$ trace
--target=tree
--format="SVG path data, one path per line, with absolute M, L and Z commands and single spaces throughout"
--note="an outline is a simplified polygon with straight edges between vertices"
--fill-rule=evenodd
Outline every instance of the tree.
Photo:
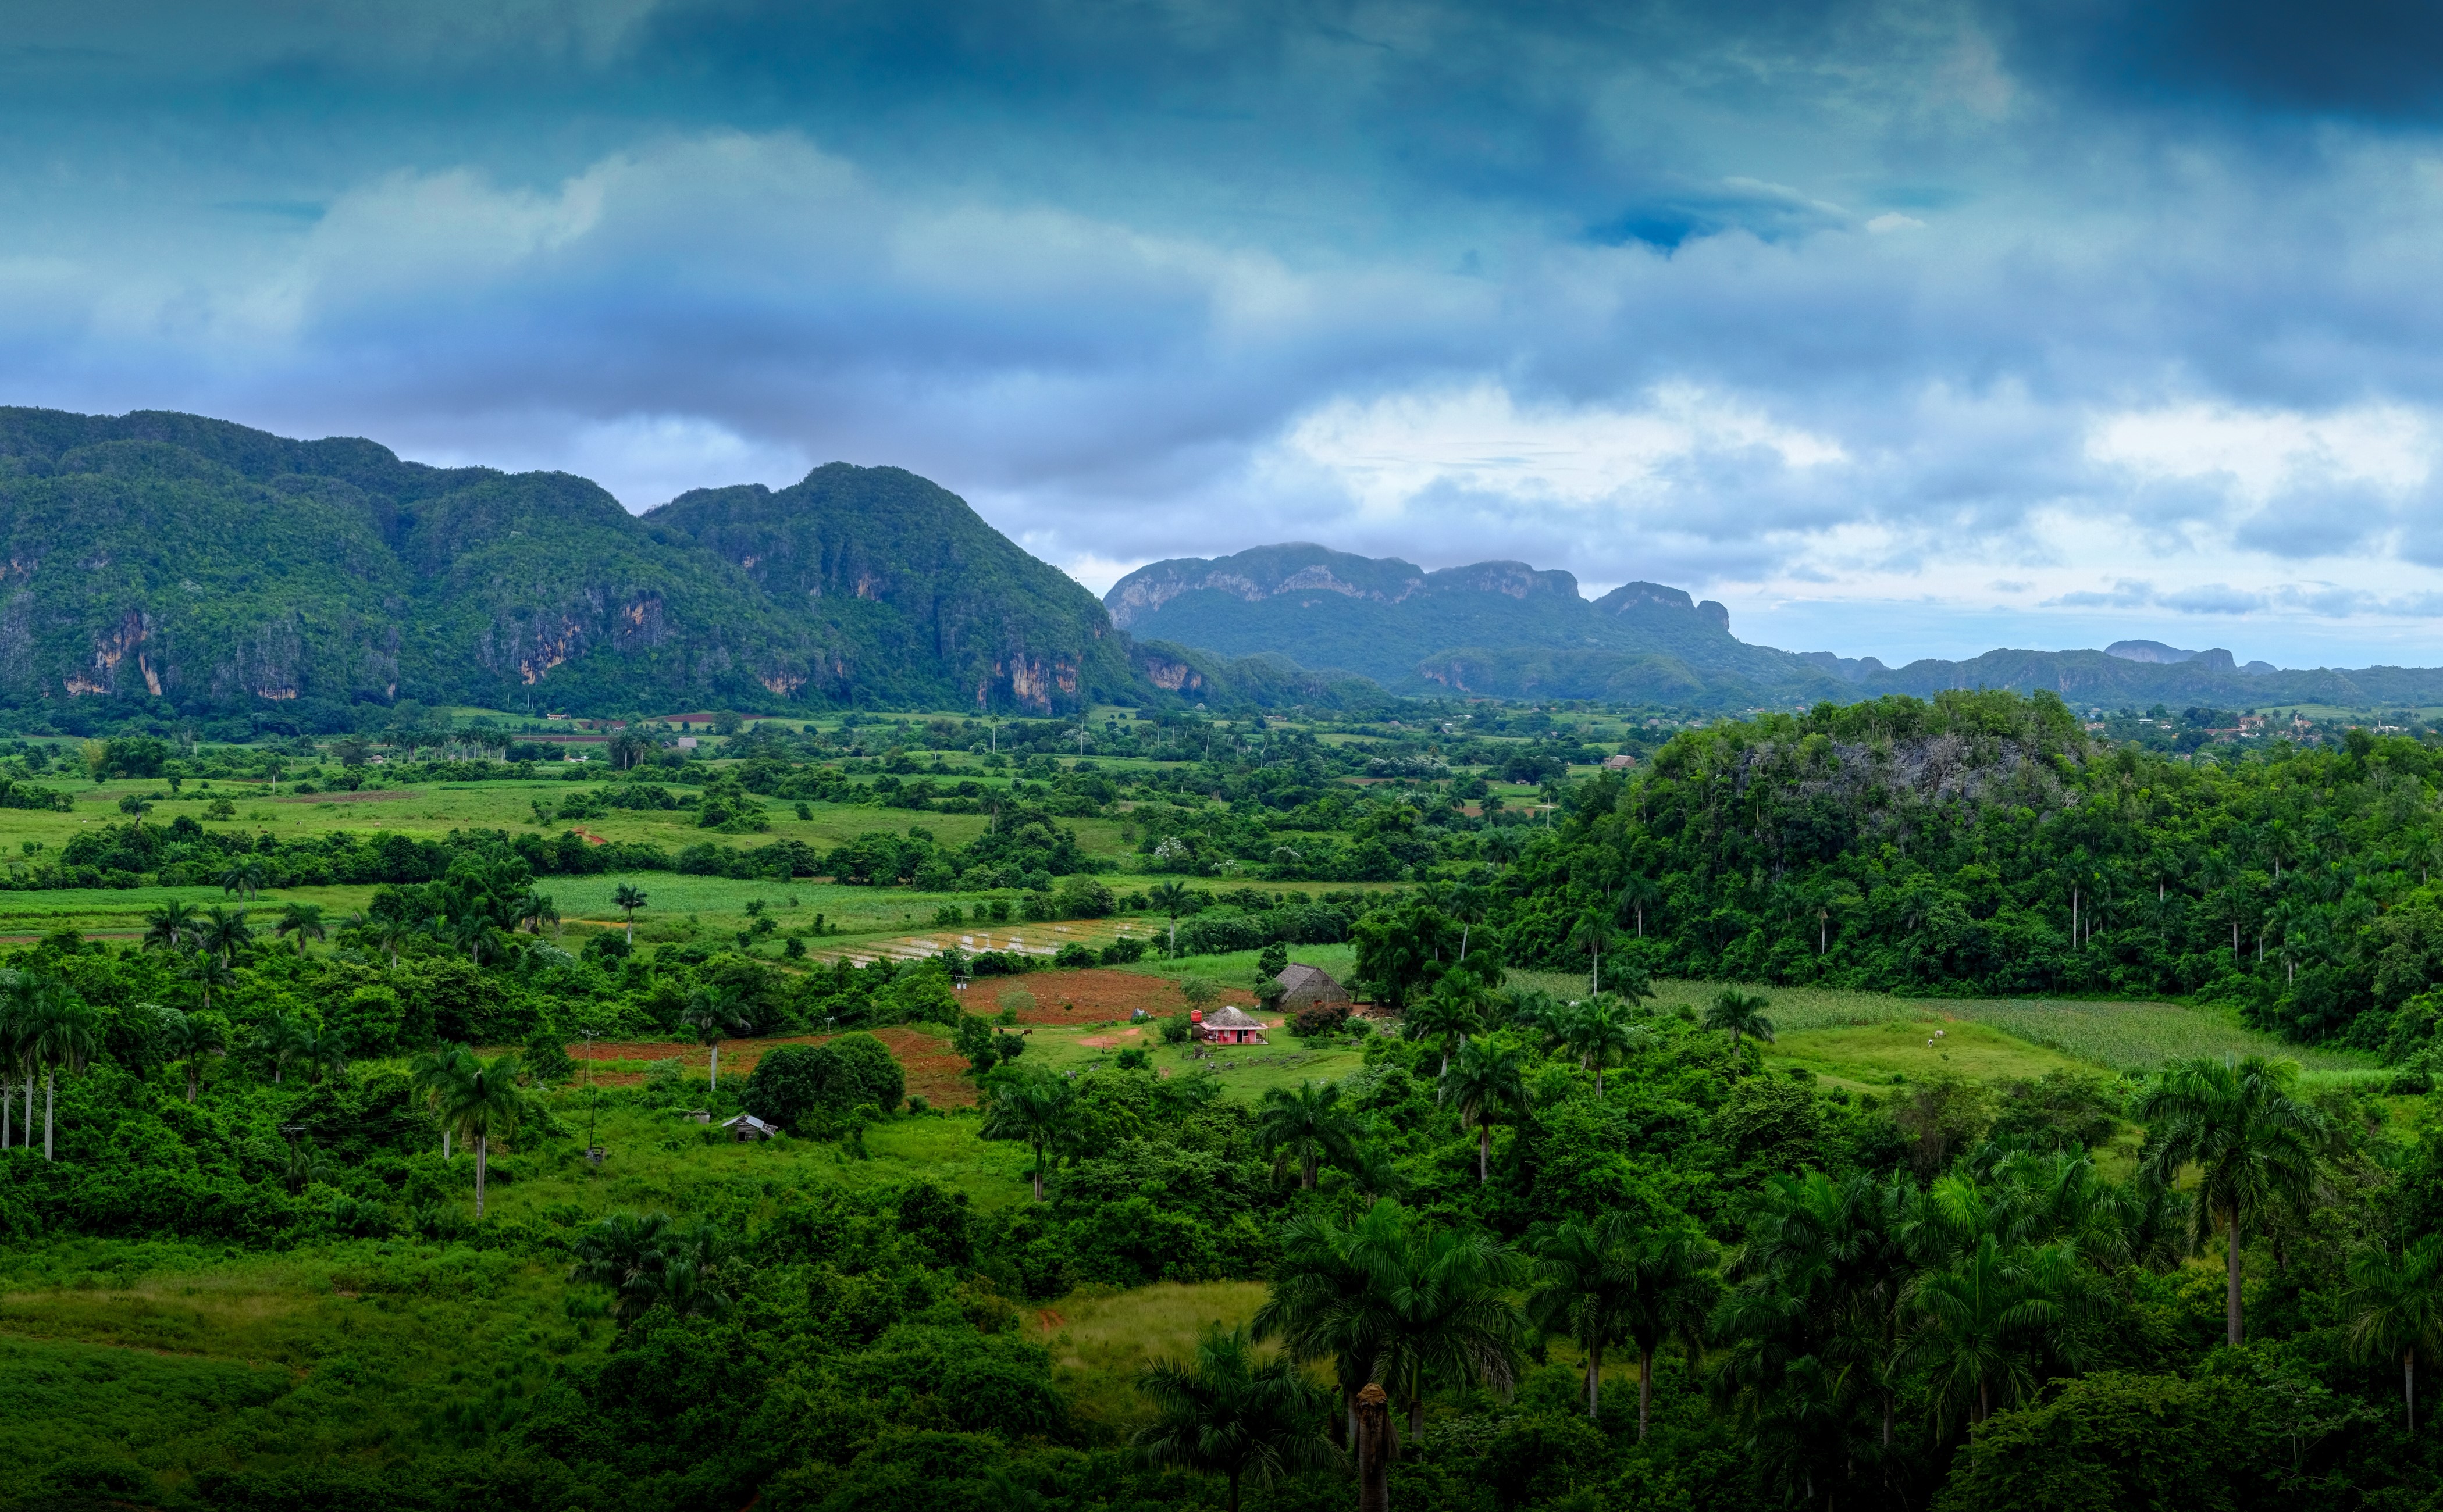
M 1627 1214 L 1614 1211 L 1599 1217 L 1568 1219 L 1536 1247 L 1532 1288 L 1526 1302 L 1527 1317 L 1548 1334 L 1561 1334 L 1576 1341 L 1583 1355 L 1587 1412 L 1590 1420 L 1598 1416 L 1604 1348 L 1621 1339 L 1633 1277 L 1637 1233 Z
M 629 943 L 634 944 L 634 916 L 636 910 L 646 907 L 648 902 L 648 893 L 633 884 L 622 883 L 615 887 L 613 894 L 613 902 L 622 912 Z
M 1463 1127 L 1473 1124 L 1479 1133 L 1479 1184 L 1489 1184 L 1490 1128 L 1505 1115 L 1524 1119 L 1526 1099 L 1522 1052 L 1515 1046 L 1480 1039 L 1467 1042 L 1441 1078 L 1441 1102 L 1455 1106 Z
M 679 1016 L 679 1024 L 692 1032 L 710 1051 L 708 1089 L 717 1093 L 719 1047 L 724 1039 L 750 1033 L 753 1026 L 741 1015 L 733 996 L 724 988 L 697 988 Z
M 1567 939 L 1570 946 L 1589 953 L 1590 957 L 1590 995 L 1601 993 L 1601 956 L 1618 937 L 1617 926 L 1607 912 L 1590 907 L 1582 912 L 1570 927 Z
M 26 976 L 19 1000 L 25 1020 L 27 1053 L 34 1065 L 41 1066 L 44 1091 L 44 1157 L 46 1162 L 54 1158 L 55 1075 L 64 1070 L 70 1074 L 80 1071 L 101 1045 L 100 1028 L 92 1008 L 59 982 Z
M 1339 1105 L 1341 1088 L 1338 1083 L 1303 1082 L 1295 1090 L 1277 1086 L 1266 1090 L 1259 1104 L 1256 1131 L 1262 1148 L 1277 1152 L 1275 1173 L 1277 1178 L 1294 1165 L 1299 1172 L 1301 1189 L 1314 1190 L 1319 1167 L 1324 1161 L 1344 1162 L 1354 1160 L 1355 1130 L 1351 1116 Z
M 610 1213 L 579 1236 L 575 1248 L 578 1259 L 570 1271 L 570 1282 L 605 1286 L 614 1293 L 613 1314 L 623 1325 L 652 1308 L 658 1289 L 653 1280 L 666 1265 L 674 1225 L 667 1212 L 631 1213 Z
M 1462 927 L 1459 959 L 1463 963 L 1466 958 L 1470 936 L 1474 925 L 1484 922 L 1491 913 L 1493 900 L 1487 888 L 1468 884 L 1462 884 L 1454 887 L 1443 906 L 1444 913 Z
M 1506 1394 L 1515 1384 L 1521 1317 L 1509 1296 L 1522 1278 L 1518 1256 L 1481 1230 L 1425 1229 L 1410 1225 L 1404 1248 L 1383 1259 L 1390 1264 L 1377 1272 L 1373 1283 L 1387 1295 L 1389 1327 L 1384 1339 L 1377 1373 L 1393 1398 L 1406 1401 L 1411 1439 L 1421 1432 L 1424 1393 L 1430 1379 L 1482 1386 Z
M 1996 1235 L 1985 1233 L 1953 1266 L 1920 1278 L 1912 1302 L 1920 1322 L 1907 1343 L 1907 1354 L 1930 1370 L 1933 1412 L 1944 1418 L 1965 1415 L 1971 1423 L 1983 1423 L 1998 1406 L 2009 1406 L 2033 1394 L 2041 1377 L 2036 1364 L 2048 1356 L 2059 1359 L 2072 1351 L 2071 1309 L 2065 1304 L 2078 1294 L 2075 1250 L 2069 1245 L 2007 1249 Z
M 476 1157 L 476 1216 L 480 1219 L 484 1212 L 488 1149 L 493 1137 L 512 1132 L 524 1106 L 515 1084 L 520 1066 L 516 1055 L 506 1052 L 487 1065 L 468 1055 L 466 1064 L 442 1084 L 439 1113 L 445 1126 L 455 1132 L 462 1141 L 471 1143 Z
M 415 1057 L 410 1064 L 410 1081 L 417 1099 L 432 1112 L 440 1127 L 443 1159 L 449 1160 L 451 1151 L 451 1126 L 442 1116 L 442 1109 L 450 1099 L 450 1087 L 472 1074 L 479 1063 L 466 1047 L 450 1047 L 431 1049 Z
M 1581 1066 L 1594 1071 L 1596 1096 L 1602 1097 L 1605 1067 L 1621 1063 L 1649 1041 L 1646 1029 L 1635 1022 L 1629 1003 L 1607 993 L 1562 1010 L 1555 1027 L 1561 1043 L 1579 1058 Z
M 553 898 L 528 889 L 514 906 L 514 920 L 519 927 L 528 929 L 539 938 L 546 923 L 557 927 L 560 920 Z
M 219 881 L 225 894 L 236 893 L 242 902 L 250 900 L 259 894 L 267 880 L 267 870 L 260 859 L 248 856 L 235 859 L 224 869 Z
M 1654 1357 L 1663 1345 L 1677 1341 L 1686 1353 L 1693 1375 L 1705 1342 L 1711 1311 L 1718 1288 L 1711 1245 L 1699 1235 L 1680 1230 L 1659 1234 L 1638 1249 L 1632 1261 L 1622 1325 L 1626 1339 L 1638 1351 L 1640 1363 L 1638 1440 L 1644 1442 L 1648 1429 Z
M 182 975 L 188 979 L 197 983 L 201 991 L 203 1011 L 209 1013 L 211 1010 L 211 993 L 215 987 L 228 988 L 236 985 L 237 976 L 220 956 L 208 951 L 198 952 Z
M 404 920 L 393 918 L 366 920 L 359 928 L 366 941 L 389 956 L 392 970 L 395 971 L 403 945 L 413 932 Z
M 191 1013 L 173 1009 L 158 1010 L 158 1023 L 164 1049 L 171 1059 L 185 1063 L 187 1084 L 186 1102 L 193 1104 L 198 1095 L 201 1058 L 225 1047 L 228 1028 L 218 1015 L 208 1012 Z
M 1403 1016 L 1403 1029 L 1408 1038 L 1440 1040 L 1442 1044 L 1442 1073 L 1447 1075 L 1455 1047 L 1482 1030 L 1484 999 L 1481 989 L 1473 976 L 1447 975 L 1434 992 L 1409 1008 Z
M 145 917 L 146 928 L 142 940 L 142 949 L 178 952 L 193 948 L 200 917 L 193 904 L 173 901 L 152 910 Z
M 2381 1248 L 2361 1250 L 2350 1265 L 2350 1344 L 2360 1358 L 2399 1357 L 2402 1368 L 2406 1431 L 2415 1433 L 2415 1368 L 2420 1348 L 2433 1357 L 2443 1351 L 2443 1234 L 2429 1233 L 2397 1253 Z
M 479 909 L 470 908 L 454 917 L 445 917 L 434 920 L 434 933 L 445 942 L 457 949 L 466 951 L 471 962 L 480 967 L 482 950 L 497 931 L 497 925 Z
M 256 1039 L 256 1047 L 271 1059 L 275 1071 L 275 1085 L 283 1083 L 286 1066 L 293 1061 L 305 1060 L 316 1047 L 316 1031 L 300 1018 L 285 1013 L 278 1013 L 263 1023 Z
M 2330 1133 L 2322 1112 L 2294 1095 L 2296 1064 L 2251 1056 L 2228 1064 L 2200 1059 L 2167 1069 L 2141 1099 L 2135 1118 L 2150 1131 L 2140 1171 L 2168 1188 L 2184 1168 L 2196 1168 L 2190 1238 L 2191 1252 L 2201 1251 L 2217 1228 L 2225 1234 L 2227 1340 L 2234 1348 L 2243 1341 L 2241 1251 L 2246 1230 L 2281 1209 L 2302 1211 L 2321 1184 L 2323 1150 Z
M 1407 1242 L 1407 1217 L 1399 1204 L 1384 1197 L 1345 1226 L 1325 1213 L 1303 1213 L 1285 1226 L 1267 1297 L 1250 1322 L 1254 1339 L 1278 1339 L 1290 1357 L 1298 1361 L 1331 1360 L 1343 1401 L 1348 1431 L 1356 1431 L 1358 1394 L 1373 1380 L 1384 1346 L 1394 1325 L 1387 1283 L 1397 1279 Z
M 1338 1458 L 1319 1426 L 1329 1411 L 1328 1402 L 1288 1357 L 1258 1361 L 1247 1328 L 1226 1331 L 1217 1323 L 1207 1328 L 1191 1363 L 1157 1357 L 1140 1368 L 1135 1387 L 1157 1411 L 1156 1421 L 1138 1430 L 1135 1441 L 1148 1464 L 1225 1477 L 1228 1512 L 1239 1512 L 1242 1479 L 1268 1488 L 1288 1475 L 1329 1466 Z
M 1058 1152 L 1067 1142 L 1075 1115 L 1075 1089 L 1072 1083 L 1048 1071 L 1023 1072 L 1008 1067 L 985 1080 L 991 1102 L 979 1137 L 1025 1140 L 1036 1157 L 1032 1175 L 1035 1201 L 1042 1202 L 1046 1157 Z
M 1709 1030 L 1729 1032 L 1735 1075 L 1738 1067 L 1739 1043 L 1743 1035 L 1767 1044 L 1774 1043 L 1774 1026 L 1764 1011 L 1771 1007 L 1770 1000 L 1759 994 L 1745 994 L 1735 989 L 1726 989 L 1718 993 L 1704 1016 L 1702 1027 Z
M 283 938 L 295 934 L 298 954 L 302 956 L 307 955 L 306 942 L 308 938 L 320 940 L 327 938 L 322 906 L 310 902 L 293 902 L 285 905 L 275 929 L 275 936 Z
M 1169 920 L 1167 955 L 1173 957 L 1177 956 L 1176 934 L 1176 920 L 1183 913 L 1190 911 L 1193 903 L 1192 896 L 1185 884 L 1175 880 L 1166 880 L 1148 888 L 1146 894 L 1149 907 L 1166 915 Z
M 253 942 L 255 933 L 248 921 L 248 909 L 240 908 L 232 911 L 216 902 L 206 907 L 195 932 L 195 938 L 201 949 L 218 958 L 224 966 L 230 965 L 236 954 Z

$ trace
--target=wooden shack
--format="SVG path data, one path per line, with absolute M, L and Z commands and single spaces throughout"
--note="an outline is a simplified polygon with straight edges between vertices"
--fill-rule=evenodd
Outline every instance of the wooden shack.
M 1275 1005 L 1279 1011 L 1292 1014 L 1311 1006 L 1349 1005 L 1351 1001 L 1350 992 L 1317 966 L 1293 963 L 1276 977 L 1285 991 Z
M 724 1122 L 721 1126 L 731 1133 L 733 1139 L 738 1142 L 767 1139 L 781 1131 L 750 1114 L 743 1113 Z

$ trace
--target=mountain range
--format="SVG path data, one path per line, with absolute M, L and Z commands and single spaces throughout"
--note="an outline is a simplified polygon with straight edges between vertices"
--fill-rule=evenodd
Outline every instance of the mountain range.
M 1633 582 L 1589 601 L 1570 574 L 1498 560 L 1430 572 L 1398 558 L 1368 558 L 1304 542 L 1254 548 L 1229 556 L 1156 561 L 1118 580 L 1103 598 L 1118 628 L 1234 656 L 1271 651 L 1310 667 L 1334 667 L 1360 674 L 1397 693 L 1526 699 L 1589 699 L 1726 708 L 1973 687 L 2052 690 L 2073 703 L 2253 706 L 2280 703 L 2380 704 L 2443 702 L 2443 669 L 2281 670 L 2260 660 L 2239 666 L 2227 649 L 2188 650 L 2147 640 L 2124 640 L 2100 650 L 1995 650 L 1967 661 L 1922 659 L 1894 669 L 1875 659 L 1780 650 L 1737 640 L 1725 607 L 1653 582 Z
M 748 486 L 693 491 L 639 518 L 581 477 L 411 464 L 368 440 L 293 441 L 221 421 L 161 411 L 107 417 L 0 408 L 0 703 L 17 711 L 168 712 L 311 730 L 347 727 L 352 703 L 396 701 L 597 715 L 710 705 L 753 710 L 850 705 L 1072 714 L 1095 701 L 1379 705 L 1381 691 L 1350 679 L 1317 679 L 1273 656 L 1243 661 L 1138 641 L 1117 630 L 1090 592 L 996 532 L 956 496 L 903 469 L 831 464 L 783 490 Z

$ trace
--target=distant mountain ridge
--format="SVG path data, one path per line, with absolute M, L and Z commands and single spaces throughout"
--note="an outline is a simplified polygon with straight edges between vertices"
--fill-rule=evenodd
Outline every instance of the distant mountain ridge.
M 1283 543 L 1211 559 L 1182 558 L 1151 563 L 1116 582 L 1103 599 L 1116 626 L 1236 657 L 1273 653 L 1302 665 L 1342 667 L 1402 693 L 1526 699 L 1591 699 L 1721 708 L 1971 688 L 2049 689 L 2074 703 L 2243 706 L 2312 702 L 2357 704 L 2443 701 L 2443 669 L 2380 667 L 2284 671 L 2259 660 L 2239 667 L 2228 650 L 2191 651 L 2142 639 L 2119 641 L 2102 650 L 1997 649 L 1965 661 L 1921 659 L 1894 669 L 1876 659 L 1779 650 L 1736 640 L 1723 606 L 1660 584 L 1634 581 L 1589 602 L 1571 574 L 1503 559 L 1430 572 L 1399 558 L 1368 558 L 1310 543 Z

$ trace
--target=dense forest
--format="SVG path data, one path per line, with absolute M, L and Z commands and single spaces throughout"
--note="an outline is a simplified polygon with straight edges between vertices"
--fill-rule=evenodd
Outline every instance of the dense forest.
M 2430 1373 L 2443 1339 L 2443 1122 L 2433 1118 L 2434 746 L 2409 737 L 2156 753 L 2103 739 L 2053 699 L 1956 693 L 1650 734 L 1633 768 L 1591 774 L 1584 731 L 1539 714 L 1355 735 L 1166 718 L 1097 734 L 1099 757 L 1059 754 L 1078 727 L 918 720 L 730 734 L 714 755 L 647 738 L 560 783 L 514 830 L 274 836 L 213 810 L 243 783 L 346 787 L 373 775 L 358 750 L 92 742 L 77 774 L 42 745 L 0 753 L 11 800 L 40 813 L 82 775 L 137 782 L 119 816 L 14 867 L 16 887 L 201 878 L 229 902 L 156 907 L 139 940 L 50 937 L 0 953 L 0 1394 L 7 1506 L 738 1508 L 1344 1506 L 1378 1472 L 1393 1506 L 1439 1509 L 2434 1505 Z M 1140 1049 L 1055 1071 L 1015 1016 L 970 1009 L 996 974 L 1125 972 L 1147 943 L 854 962 L 760 910 L 735 938 L 562 940 L 548 878 L 603 864 L 581 815 L 650 806 L 722 857 L 772 856 L 759 818 L 803 802 L 874 820 L 831 849 L 783 851 L 760 877 L 821 876 L 1047 920 L 1130 913 L 1176 926 L 1176 949 L 1270 979 L 1295 949 L 1349 948 L 1368 1009 L 1297 1015 L 1302 1047 L 1352 1058 L 1348 1075 L 1243 1091 L 1189 1037 L 1190 982 Z M 2243 1055 L 2130 1072 L 1846 1083 L 1767 1062 L 1782 986 L 2172 997 L 2305 1041 L 2360 1046 L 2393 1068 L 2344 1081 Z M 124 1362 L 49 1349 L 34 1321 L 90 1289 L 177 1300 L 276 1263 L 350 1306 L 292 1372 L 194 1359 L 133 1404 Z M 1252 1285 L 1254 1310 L 1114 1380 L 1055 1353 L 1061 1313 L 1184 1286 Z M 572 1043 L 660 1036 L 719 1048 L 780 1035 L 745 1074 L 587 1085 Z M 643 1135 L 655 1199 L 601 1207 L 595 1120 Z M 785 1179 L 726 1162 L 697 1117 L 762 1119 L 801 1160 Z M 899 1045 L 958 1056 L 970 1108 L 911 1097 Z M 346 877 L 370 902 L 348 916 L 250 896 L 303 877 Z M 1008 1151 L 1024 1182 L 990 1204 L 962 1187 L 962 1148 Z M 380 770 L 477 784 L 518 764 L 429 750 Z M 871 1146 L 923 1148 L 940 1177 L 875 1183 Z M 1124 824 L 1124 870 L 1068 829 Z M 926 811 L 983 817 L 958 847 L 925 833 Z M 618 865 L 684 870 L 686 847 Z M 471 1340 L 437 1368 L 435 1327 Z

